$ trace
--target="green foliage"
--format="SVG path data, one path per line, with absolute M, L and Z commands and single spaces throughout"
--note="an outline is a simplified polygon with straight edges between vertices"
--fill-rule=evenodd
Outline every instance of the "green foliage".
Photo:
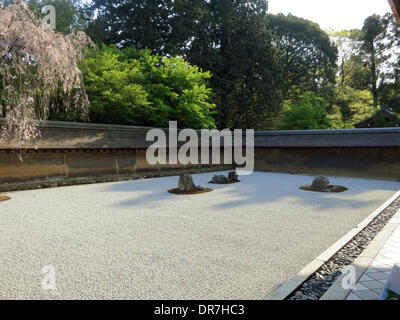
M 386 108 L 400 111 L 399 52 L 396 48 L 399 43 L 399 30 L 391 13 L 383 16 L 374 15 L 367 18 L 364 23 L 362 30 L 346 30 L 331 34 L 339 49 L 339 64 L 335 100 L 335 106 L 331 116 L 335 127 L 344 128 L 351 128 L 357 123 L 367 118 L 375 113 L 379 106 Z
M 85 75 L 92 106 L 91 121 L 144 125 L 166 125 L 168 119 L 176 119 L 184 126 L 201 127 L 272 129 L 277 127 L 284 103 L 297 106 L 306 97 L 305 92 L 311 92 L 325 102 L 322 109 L 326 112 L 332 128 L 351 128 L 356 123 L 373 114 L 380 106 L 400 112 L 400 50 L 400 32 L 391 13 L 381 16 L 374 15 L 366 19 L 362 30 L 344 30 L 328 34 L 315 23 L 292 15 L 268 15 L 268 1 L 262 0 L 94 0 L 85 4 L 77 0 L 25 0 L 38 11 L 42 4 L 54 4 L 57 12 L 57 30 L 64 33 L 76 27 L 85 29 L 95 42 L 119 46 L 100 49 L 85 61 Z M 68 119 L 61 105 L 58 113 L 50 116 L 59 119 Z M 309 107 L 307 118 L 312 112 L 319 118 L 319 113 Z M 309 121 L 307 128 L 316 126 Z M 7 3 L 13 0 L 0 0 Z M 89 22 L 88 17 L 96 18 Z
M 74 27 L 80 30 L 84 29 L 87 23 L 86 18 L 86 8 L 81 1 L 77 0 L 26 0 L 26 1 L 33 12 L 40 18 L 44 17 L 48 13 L 42 13 L 41 10 L 45 5 L 50 5 L 54 7 L 56 11 L 56 30 L 64 34 L 69 34 Z
M 200 71 L 198 67 L 191 65 L 182 58 L 169 58 L 152 55 L 149 50 L 138 50 L 131 48 L 119 49 L 114 46 L 108 47 L 104 45 L 100 49 L 91 51 L 82 66 L 87 90 L 91 103 L 90 119 L 94 122 L 118 124 L 167 127 L 170 120 L 177 120 L 180 127 L 188 127 L 197 129 L 215 127 L 212 112 L 214 105 L 209 102 L 212 92 L 207 86 L 207 81 L 210 77 L 210 73 Z
M 374 103 L 374 108 L 377 109 L 379 103 L 380 87 L 391 78 L 390 74 L 393 69 L 392 64 L 392 60 L 394 57 L 399 58 L 398 54 L 395 50 L 396 46 L 398 43 L 396 37 L 398 36 L 397 27 L 394 22 L 394 17 L 391 13 L 384 16 L 374 15 L 367 18 L 361 31 L 360 39 L 360 48 L 359 53 L 362 58 L 364 64 L 368 69 L 367 84 L 373 95 Z
M 160 54 L 168 54 L 177 53 L 177 49 L 182 47 L 188 36 L 190 29 L 193 24 L 193 20 L 197 18 L 194 14 L 197 7 L 197 1 L 194 2 L 185 0 L 136 0 L 132 1 L 118 0 L 93 0 L 92 10 L 97 10 L 97 19 L 90 24 L 87 31 L 93 40 L 97 42 L 103 42 L 107 44 L 117 44 L 126 47 L 134 47 L 138 49 L 144 49 L 148 48 Z
M 337 54 L 337 49 L 335 44 L 330 40 L 329 35 L 320 28 L 319 25 L 308 20 L 291 15 L 277 14 L 279 15 L 271 15 L 269 25 L 272 30 L 274 37 L 274 42 L 278 49 L 278 53 L 277 58 L 282 69 L 285 99 L 293 98 L 306 91 L 312 91 L 322 96 L 328 97 L 330 91 L 323 91 L 335 82 L 335 73 Z
M 271 129 L 275 126 L 275 121 L 281 109 L 282 101 L 282 88 L 280 68 L 276 60 L 276 50 L 272 44 L 272 35 L 268 27 L 267 2 L 263 0 L 240 1 L 226 0 L 204 1 L 189 2 L 186 9 L 187 15 L 193 14 L 197 12 L 195 21 L 199 22 L 190 27 L 191 32 L 186 35 L 190 37 L 190 44 L 183 48 L 182 54 L 186 56 L 190 62 L 212 72 L 213 76 L 210 81 L 215 93 L 215 102 L 217 111 L 216 118 L 218 128 L 240 128 Z
M 392 64 L 392 71 L 389 78 L 390 81 L 381 84 L 379 89 L 380 99 L 380 104 L 383 108 L 390 109 L 396 112 L 400 113 L 400 57 Z M 400 29 L 399 31 L 399 38 L 397 41 L 399 49 L 400 47 Z
M 372 93 L 368 90 L 360 90 L 347 86 L 343 87 L 338 87 L 336 93 L 336 107 L 335 111 L 332 115 L 332 120 L 333 118 L 335 124 L 334 128 L 354 128 L 354 124 L 355 124 L 373 115 L 375 111 L 373 105 L 373 100 Z
M 282 100 L 281 91 L 282 86 L 279 66 L 275 58 L 276 51 L 272 44 L 272 36 L 268 28 L 265 1 L 254 0 L 250 1 L 237 1 L 235 6 L 230 0 L 217 1 L 211 6 L 212 18 L 212 29 L 216 37 L 209 36 L 211 41 L 217 44 L 214 53 L 216 64 L 203 66 L 213 72 L 212 84 L 216 88 L 217 120 L 219 127 L 240 128 L 271 129 L 275 126 L 275 121 L 281 109 Z M 198 54 L 192 50 L 188 54 L 191 60 L 198 61 Z
M 386 113 L 381 109 L 376 112 L 376 118 L 374 123 L 374 127 L 377 128 L 391 127 L 395 127 L 398 123 L 399 122 L 395 115 L 394 114 L 390 115 L 389 115 Z
M 323 129 L 329 129 L 332 124 L 326 111 L 327 103 L 323 99 L 318 97 L 313 92 L 307 92 L 298 98 L 297 102 L 290 103 L 288 110 L 285 111 L 281 119 L 278 128 L 281 130 L 300 130 Z
M 89 25 L 88 33 L 96 41 L 102 41 L 108 44 L 117 44 L 123 47 L 147 48 L 164 56 L 182 56 L 191 63 L 211 72 L 210 84 L 215 94 L 213 101 L 216 105 L 216 112 L 215 116 L 218 128 L 235 127 L 262 129 L 271 129 L 282 105 L 280 71 L 268 26 L 267 13 L 267 1 L 263 0 L 146 0 L 131 1 L 115 0 L 94 0 L 94 8 L 98 10 L 97 19 Z

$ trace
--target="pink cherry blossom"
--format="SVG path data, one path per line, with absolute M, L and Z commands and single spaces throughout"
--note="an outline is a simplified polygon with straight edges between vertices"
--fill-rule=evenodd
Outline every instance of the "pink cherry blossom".
M 43 28 L 41 20 L 34 15 L 23 0 L 16 0 L 15 4 L 6 6 L 0 4 L 0 79 L 3 92 L 0 98 L 0 112 L 6 119 L 6 124 L 2 129 L 1 138 L 7 140 L 14 145 L 16 149 L 23 147 L 24 143 L 40 135 L 39 124 L 47 119 L 50 110 L 54 107 L 50 101 L 61 87 L 63 91 L 63 102 L 67 110 L 72 107 L 85 118 L 89 105 L 89 101 L 84 88 L 83 78 L 78 66 L 83 56 L 83 48 L 94 45 L 83 31 L 74 31 L 68 35 L 64 35 L 53 30 Z

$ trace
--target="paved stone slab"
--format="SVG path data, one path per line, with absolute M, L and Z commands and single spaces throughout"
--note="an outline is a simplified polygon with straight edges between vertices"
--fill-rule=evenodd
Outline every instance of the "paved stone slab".
M 376 254 L 367 270 L 366 270 L 357 283 L 356 286 L 346 298 L 348 300 L 354 300 L 354 295 L 358 296 L 361 300 L 377 300 L 376 295 L 380 298 L 387 283 L 394 265 L 396 264 L 400 264 L 400 228 L 399 224 L 400 211 L 390 220 L 389 224 L 385 229 L 383 233 L 389 230 L 392 232 L 383 246 L 380 251 Z M 389 228 L 391 223 L 396 228 Z

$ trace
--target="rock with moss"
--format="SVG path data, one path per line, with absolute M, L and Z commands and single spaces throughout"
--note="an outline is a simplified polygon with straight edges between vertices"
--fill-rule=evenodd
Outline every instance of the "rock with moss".
M 312 190 L 317 191 L 321 191 L 329 189 L 332 186 L 328 178 L 323 176 L 317 176 L 313 181 L 311 187 Z
M 192 191 L 197 190 L 197 188 L 193 181 L 192 175 L 183 173 L 181 175 L 180 173 L 178 184 L 178 190 L 181 192 L 188 192 Z

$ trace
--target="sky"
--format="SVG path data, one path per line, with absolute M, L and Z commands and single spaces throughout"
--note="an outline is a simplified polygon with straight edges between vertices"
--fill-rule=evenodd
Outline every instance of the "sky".
M 269 0 L 269 13 L 282 13 L 286 14 L 290 13 L 297 16 L 316 22 L 325 30 L 331 29 L 335 30 L 352 29 L 361 29 L 365 18 L 375 13 L 381 15 L 392 10 L 387 0 Z

